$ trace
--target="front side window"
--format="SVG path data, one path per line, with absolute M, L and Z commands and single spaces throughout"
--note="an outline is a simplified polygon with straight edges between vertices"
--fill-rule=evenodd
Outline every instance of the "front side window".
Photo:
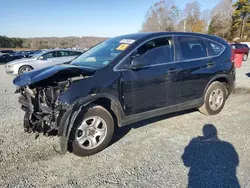
M 161 37 L 163 38 L 159 38 L 151 40 L 152 41 L 147 42 L 141 46 L 132 53 L 132 58 L 138 58 L 139 61 L 141 61 L 141 64 L 145 64 L 150 65 L 159 64 L 168 62 L 172 62 L 174 60 L 173 51 L 173 47 L 172 38 L 170 37 Z
M 204 42 L 201 38 L 185 36 L 181 36 L 177 37 L 179 42 L 180 50 L 178 53 L 178 59 L 180 60 L 184 60 L 195 59 L 200 58 L 207 57 L 207 50 L 206 46 Z
M 47 52 L 49 53 L 44 53 L 46 54 L 42 55 L 43 59 L 48 59 L 57 57 L 56 56 L 56 52 Z
M 109 39 L 95 46 L 84 53 L 71 62 L 71 64 L 96 68 L 100 68 L 104 67 L 110 63 L 118 56 L 126 50 L 135 40 L 130 38 L 125 38 L 121 37 L 117 37 Z

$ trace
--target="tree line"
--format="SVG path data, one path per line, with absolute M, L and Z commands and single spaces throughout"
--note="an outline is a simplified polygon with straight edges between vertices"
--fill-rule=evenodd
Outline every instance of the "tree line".
M 172 31 L 195 32 L 213 34 L 224 38 L 228 40 L 250 41 L 250 0 L 237 0 L 234 4 L 232 0 L 221 0 L 212 10 L 208 10 L 201 11 L 199 2 L 195 1 L 186 4 L 184 9 L 182 10 L 175 5 L 172 0 L 160 0 L 160 1 L 152 5 L 146 13 L 141 31 L 145 32 L 156 31 Z M 36 49 L 61 48 L 70 48 L 74 47 L 81 48 L 88 48 L 106 39 L 101 37 L 65 37 L 61 38 L 55 37 L 31 38 L 11 38 L 4 36 L 0 36 L 0 48 L 27 48 Z
M 63 38 L 56 37 L 52 37 L 32 38 L 11 38 L 4 36 L 0 36 L 0 48 L 21 48 L 40 49 L 61 48 L 72 48 L 74 47 L 84 49 L 84 48 L 88 48 L 106 39 L 107 38 L 101 37 L 61 37 Z
M 171 0 L 161 0 L 150 7 L 145 16 L 141 31 L 172 31 L 191 32 L 195 32 L 213 34 L 224 38 L 228 40 L 249 41 L 250 39 L 250 0 L 238 0 L 234 4 L 232 0 L 221 0 L 212 10 L 208 10 L 201 11 L 199 2 L 195 1 L 186 4 L 183 10 L 179 9 Z

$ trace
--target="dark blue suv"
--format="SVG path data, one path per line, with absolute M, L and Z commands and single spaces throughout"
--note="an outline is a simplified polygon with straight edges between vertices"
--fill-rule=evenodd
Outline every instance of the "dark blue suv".
M 102 150 L 109 144 L 116 126 L 119 127 L 152 117 L 192 108 L 197 108 L 203 113 L 209 115 L 218 114 L 222 109 L 228 96 L 234 88 L 235 76 L 235 70 L 232 61 L 232 50 L 229 44 L 219 37 L 193 33 L 161 32 L 159 33 L 140 33 L 121 36 L 109 39 L 95 46 L 68 64 L 54 66 L 25 73 L 15 78 L 13 82 L 18 86 L 17 92 L 21 94 L 19 101 L 25 113 L 24 122 L 25 131 L 30 132 L 42 133 L 46 135 L 56 135 L 60 137 L 60 146 L 63 153 L 68 150 L 79 156 L 91 155 Z

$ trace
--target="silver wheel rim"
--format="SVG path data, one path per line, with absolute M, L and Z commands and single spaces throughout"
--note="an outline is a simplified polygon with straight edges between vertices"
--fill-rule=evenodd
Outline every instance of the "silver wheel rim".
M 82 122 L 78 127 L 75 134 L 76 142 L 81 148 L 86 149 L 93 149 L 99 146 L 104 140 L 107 134 L 107 125 L 105 121 L 101 118 L 97 116 L 93 116 L 85 119 Z
M 245 54 L 243 59 L 246 60 L 247 59 L 247 55 Z
M 223 102 L 224 98 L 224 97 L 223 93 L 221 89 L 217 89 L 213 91 L 212 91 L 209 98 L 209 104 L 212 110 L 214 110 L 214 111 L 219 109 L 221 106 Z
M 28 72 L 32 70 L 30 67 L 23 67 L 21 72 L 23 73 Z

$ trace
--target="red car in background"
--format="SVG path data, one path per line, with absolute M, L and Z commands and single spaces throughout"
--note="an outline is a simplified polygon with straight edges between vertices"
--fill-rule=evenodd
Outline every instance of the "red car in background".
M 249 51 L 250 49 L 247 44 L 235 43 L 230 43 L 231 46 L 233 50 L 234 54 L 243 54 L 243 61 L 246 61 L 248 58 Z

